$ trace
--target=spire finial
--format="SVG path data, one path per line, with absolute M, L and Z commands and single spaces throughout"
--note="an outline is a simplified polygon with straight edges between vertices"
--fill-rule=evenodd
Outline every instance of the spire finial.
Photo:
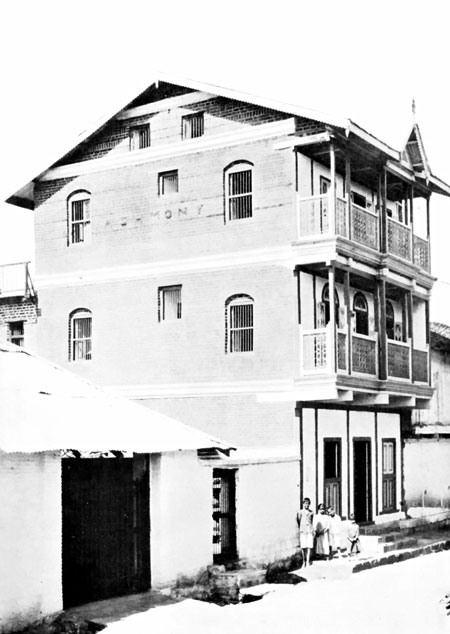
M 411 106 L 412 108 L 412 112 L 414 123 L 416 120 L 416 103 L 414 98 L 413 97 Z

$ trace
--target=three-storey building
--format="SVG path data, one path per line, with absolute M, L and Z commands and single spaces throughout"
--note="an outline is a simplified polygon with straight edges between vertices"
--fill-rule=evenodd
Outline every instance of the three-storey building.
M 212 469 L 212 553 L 217 562 L 243 557 L 268 560 L 296 550 L 295 512 L 304 496 L 334 506 L 342 516 L 353 514 L 360 523 L 396 518 L 402 503 L 402 426 L 412 408 L 426 407 L 432 395 L 429 366 L 429 301 L 434 279 L 430 271 L 430 194 L 450 195 L 450 187 L 431 173 L 417 123 L 412 126 L 405 148 L 398 152 L 354 123 L 311 111 L 193 82 L 167 79 L 154 84 L 83 137 L 71 150 L 9 199 L 15 204 L 35 207 L 36 278 L 41 316 L 35 330 L 35 347 L 44 356 L 92 380 L 219 437 L 239 448 L 233 457 L 204 456 L 205 468 Z

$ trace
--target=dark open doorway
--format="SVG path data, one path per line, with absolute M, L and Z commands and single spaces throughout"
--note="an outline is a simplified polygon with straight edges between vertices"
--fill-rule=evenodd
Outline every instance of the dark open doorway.
M 62 521 L 63 543 L 63 608 L 99 600 L 146 590 L 150 587 L 150 531 L 149 508 L 149 457 L 142 455 L 131 458 L 63 458 L 62 463 L 62 502 L 63 514 Z
M 353 443 L 354 502 L 354 512 L 356 523 L 364 523 L 372 521 L 372 503 L 371 480 L 371 443 L 370 439 L 355 439 Z
M 213 535 L 213 559 L 214 563 L 221 564 L 233 562 L 237 557 L 236 530 L 236 491 L 235 470 L 213 469 L 213 518 L 214 522 Z

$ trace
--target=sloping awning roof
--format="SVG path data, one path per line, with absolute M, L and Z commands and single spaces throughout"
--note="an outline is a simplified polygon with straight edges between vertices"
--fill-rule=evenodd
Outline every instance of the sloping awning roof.
M 232 447 L 202 432 L 143 406 L 115 396 L 44 360 L 10 343 L 0 342 L 0 452 L 35 452 L 70 449 L 86 452 L 109 451 L 113 450 L 140 453 L 155 453 L 212 448 L 228 451 Z

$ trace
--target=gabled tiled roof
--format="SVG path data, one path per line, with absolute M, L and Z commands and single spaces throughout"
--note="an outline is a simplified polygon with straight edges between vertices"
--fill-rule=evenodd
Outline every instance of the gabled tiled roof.
M 450 326 L 442 323 L 437 322 L 433 322 L 430 324 L 431 340 L 431 347 L 435 349 L 450 349 Z
M 427 174 L 431 174 L 431 170 L 425 150 L 419 127 L 416 123 L 414 123 L 404 149 L 402 155 L 412 166 L 416 170 L 424 172 Z
M 352 135 L 375 147 L 387 157 L 395 162 L 401 163 L 401 153 L 368 132 L 348 118 L 335 116 L 330 114 L 292 104 L 279 101 L 263 96 L 257 96 L 235 90 L 162 73 L 158 73 L 149 78 L 146 87 L 163 82 L 183 87 L 193 91 L 201 91 L 229 99 L 233 99 L 286 113 L 295 116 L 308 118 L 342 130 L 348 136 Z M 134 94 L 121 101 L 120 105 L 116 104 L 108 113 L 85 130 L 71 145 L 63 155 L 68 154 L 89 138 L 120 112 L 137 99 L 139 95 Z M 7 199 L 9 203 L 32 209 L 34 204 L 33 181 L 38 179 L 52 166 L 49 165 Z M 450 196 L 450 186 L 430 174 L 430 182 L 434 190 Z M 55 158 L 52 165 L 56 164 L 61 156 Z

